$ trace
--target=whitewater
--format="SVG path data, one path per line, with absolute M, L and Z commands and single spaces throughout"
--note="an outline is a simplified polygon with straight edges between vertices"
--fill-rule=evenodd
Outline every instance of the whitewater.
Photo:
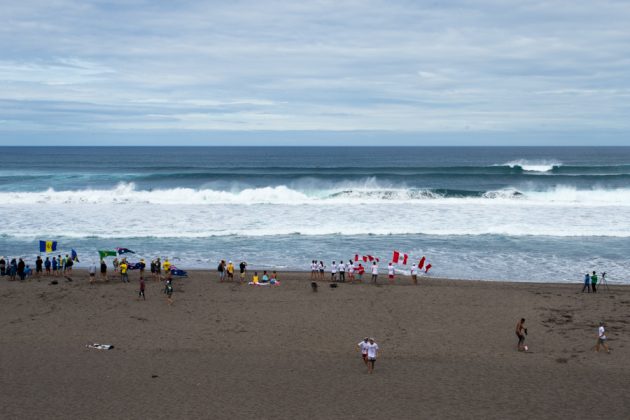
M 630 153 L 628 148 L 604 149 L 566 148 L 411 148 L 407 149 L 381 148 L 354 149 L 332 148 L 183 148 L 118 149 L 114 148 L 0 148 L 6 165 L 0 170 L 0 255 L 36 255 L 37 240 L 58 240 L 64 249 L 77 248 L 91 259 L 99 248 L 133 247 L 144 257 L 169 256 L 185 267 L 212 268 L 217 259 L 246 259 L 254 266 L 307 270 L 310 259 L 348 259 L 356 253 L 369 253 L 387 259 L 394 248 L 410 253 L 414 259 L 425 255 L 434 264 L 434 275 L 455 278 L 578 282 L 583 271 L 595 269 L 607 271 L 612 282 L 627 282 L 630 250 Z M 13 165 L 12 155 L 26 155 L 31 159 Z

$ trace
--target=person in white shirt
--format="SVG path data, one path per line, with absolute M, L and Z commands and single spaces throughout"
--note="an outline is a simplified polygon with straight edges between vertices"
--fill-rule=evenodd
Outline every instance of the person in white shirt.
M 369 342 L 366 346 L 368 363 L 367 362 L 368 369 L 368 373 L 372 375 L 379 348 L 378 344 L 376 344 L 373 338 L 369 338 Z
M 611 353 L 606 343 L 607 338 L 606 335 L 604 324 L 604 322 L 600 322 L 600 325 L 598 329 L 598 338 L 596 346 L 596 351 L 599 352 L 600 350 L 600 346 L 601 346 L 605 349 L 607 353 Z
M 312 280 L 316 279 L 317 275 L 317 264 L 316 260 L 312 260 L 311 263 L 311 280 Z
M 348 277 L 350 282 L 353 282 L 354 280 L 355 267 L 354 266 L 352 263 L 352 261 L 348 261 L 350 262 L 347 264 Z
M 417 278 L 418 266 L 415 264 L 414 263 L 411 267 L 411 274 L 412 280 L 415 285 L 417 285 Z
M 345 268 L 346 270 L 345 264 L 342 259 L 340 262 L 338 266 L 339 274 L 339 281 L 341 282 L 345 282 Z
M 88 269 L 90 283 L 94 283 L 95 279 L 96 267 L 95 263 L 92 261 Z
M 376 262 L 373 262 L 372 269 L 372 274 L 371 281 L 376 284 L 377 280 L 378 272 L 378 264 L 377 266 Z
M 319 276 L 320 280 L 324 280 L 325 270 L 325 266 L 323 262 L 324 261 L 319 261 L 318 268 L 319 272 Z
M 358 347 L 361 352 L 362 358 L 364 362 L 366 365 L 368 364 L 367 347 L 369 339 L 368 337 L 365 337 L 364 340 L 358 343 Z
M 395 270 L 393 264 L 390 262 L 388 265 L 388 275 L 390 283 L 392 283 L 394 282 L 395 274 Z
M 335 261 L 333 261 L 331 267 L 331 281 L 335 282 L 336 280 L 337 269 L 338 267 Z

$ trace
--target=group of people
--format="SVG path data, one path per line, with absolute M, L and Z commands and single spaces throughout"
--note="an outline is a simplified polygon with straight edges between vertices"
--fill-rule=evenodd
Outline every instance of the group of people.
M 217 266 L 217 270 L 219 274 L 219 278 L 220 282 L 229 281 L 234 281 L 234 277 L 235 267 L 232 261 L 230 259 L 226 264 L 226 260 L 221 260 Z M 240 282 L 245 282 L 246 280 L 247 263 L 244 261 L 239 262 L 239 278 Z
M 584 282 L 582 292 L 586 291 L 589 293 L 594 292 L 592 293 L 597 293 L 597 287 L 599 280 L 596 271 L 593 271 L 592 274 L 586 273 L 584 278 Z M 606 278 L 606 272 L 601 272 L 601 284 L 605 284 Z
M 346 264 L 342 259 L 338 262 L 333 260 L 330 268 L 331 282 L 346 282 L 346 280 L 351 283 L 355 281 L 362 282 L 367 268 L 371 274 L 371 282 L 375 284 L 377 283 L 379 272 L 379 267 L 377 261 L 372 261 L 371 266 L 365 266 L 359 261 L 348 260 Z M 311 280 L 323 280 L 326 267 L 322 261 L 311 260 Z M 396 275 L 396 269 L 392 262 L 387 265 L 389 283 L 394 283 Z M 419 265 L 411 264 L 410 273 L 413 283 L 417 285 L 417 278 L 419 270 Z
M 10 260 L 4 257 L 0 257 L 0 276 L 9 276 L 11 280 L 15 280 L 19 277 L 20 280 L 24 280 L 30 276 L 41 277 L 44 273 L 48 276 L 66 276 L 71 274 L 75 260 L 67 254 L 65 257 L 59 256 L 47 257 L 43 260 L 41 256 L 37 256 L 35 263 L 35 270 L 32 269 L 30 265 L 25 262 L 23 258 L 13 258 Z

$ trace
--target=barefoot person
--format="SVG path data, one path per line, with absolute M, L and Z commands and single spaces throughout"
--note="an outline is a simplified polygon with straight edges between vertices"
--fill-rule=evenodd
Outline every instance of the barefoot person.
M 525 351 L 524 340 L 525 342 L 525 337 L 527 334 L 527 328 L 524 327 L 525 319 L 521 318 L 519 322 L 517 323 L 515 331 L 518 338 L 517 350 L 520 351 Z
M 369 342 L 366 346 L 368 362 L 367 364 L 368 368 L 368 373 L 371 374 L 373 373 L 376 360 L 378 354 L 379 346 L 375 342 L 373 338 L 369 338 Z
M 604 322 L 600 322 L 598 330 L 598 337 L 596 347 L 596 351 L 599 352 L 600 350 L 600 346 L 604 348 L 608 354 L 610 351 L 606 343 L 607 339 L 604 324 Z
M 358 345 L 357 345 L 361 353 L 362 357 L 363 360 L 366 365 L 368 364 L 367 347 L 369 343 L 369 338 L 365 337 L 363 341 L 359 342 Z
M 145 283 L 144 278 L 141 274 L 139 281 L 139 288 L 138 299 L 139 301 L 141 297 L 144 300 L 146 300 L 145 293 Z
M 414 285 L 417 285 L 417 278 L 418 266 L 415 264 L 414 263 L 411 267 L 411 274 L 412 280 Z

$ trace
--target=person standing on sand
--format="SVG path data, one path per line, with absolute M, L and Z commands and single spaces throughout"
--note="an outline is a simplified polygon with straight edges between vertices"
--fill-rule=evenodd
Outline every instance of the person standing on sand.
M 318 268 L 319 272 L 319 276 L 320 280 L 324 280 L 325 274 L 325 266 L 323 262 L 324 261 L 319 261 Z
M 378 271 L 378 266 L 376 262 L 374 260 L 371 271 L 372 274 L 371 279 L 372 283 L 376 284 L 377 283 Z
M 50 257 L 46 257 L 46 259 L 44 262 L 45 271 L 47 276 L 50 276 L 51 274 L 51 262 L 49 258 Z
M 339 276 L 339 282 L 345 282 L 345 264 L 342 259 L 340 262 L 338 266 Z
M 239 265 L 240 275 L 240 281 L 243 282 L 245 281 L 246 274 L 246 270 L 247 264 L 245 261 L 241 261 Z
M 101 259 L 100 264 L 100 268 L 101 278 L 106 281 L 107 281 L 107 266 L 104 260 L 102 259 Z
M 36 268 L 35 272 L 37 277 L 39 277 L 42 275 L 43 271 L 43 261 L 41 258 L 41 256 L 38 256 L 36 260 Z
M 605 349 L 608 354 L 610 354 L 610 351 L 606 343 L 607 339 L 604 324 L 603 320 L 599 325 L 598 332 L 598 339 L 595 348 L 598 353 L 600 350 L 600 346 L 601 346 Z
M 591 284 L 592 292 L 595 293 L 596 293 L 596 288 L 598 280 L 598 279 L 597 275 L 595 271 L 593 271 L 591 277 Z
M 517 350 L 520 351 L 524 351 L 525 349 L 524 343 L 525 339 L 525 337 L 527 334 L 527 328 L 524 327 L 525 319 L 521 318 L 519 322 L 517 323 L 515 331 L 518 338 Z
M 587 290 L 589 294 L 591 292 L 590 287 L 590 277 L 589 273 L 586 273 L 584 279 L 584 284 L 583 286 L 582 293 L 586 290 Z
M 367 346 L 369 343 L 369 338 L 365 337 L 363 341 L 359 342 L 358 345 L 357 345 L 360 351 L 365 365 L 369 364 L 368 363 Z
M 362 264 L 359 263 L 357 270 L 357 277 L 359 282 L 362 283 L 362 277 L 365 272 L 365 269 Z
M 144 278 L 141 274 L 139 281 L 139 290 L 138 299 L 139 301 L 141 297 L 144 300 L 146 300 L 145 293 L 145 283 Z
M 234 266 L 231 260 L 228 263 L 227 267 L 227 271 L 228 281 L 233 281 L 234 279 Z
M 90 284 L 93 284 L 95 280 L 96 266 L 94 262 L 92 261 L 88 269 L 89 277 Z
M 217 268 L 217 270 L 219 273 L 219 278 L 220 282 L 224 282 L 225 278 L 225 261 L 223 260 L 221 260 Z
M 395 279 L 395 269 L 392 263 L 390 262 L 388 265 L 388 276 L 390 284 L 393 284 Z
M 375 343 L 374 338 L 369 338 L 369 342 L 366 346 L 368 363 L 367 361 L 368 370 L 368 374 L 372 374 L 374 370 L 376 360 L 378 353 L 379 347 L 377 343 Z
M 336 281 L 337 265 L 335 261 L 333 261 L 331 267 L 331 281 L 334 282 Z
M 414 285 L 417 285 L 417 277 L 418 267 L 416 264 L 412 264 L 411 269 L 411 275 Z
M 24 262 L 22 258 L 19 258 L 19 261 L 17 267 L 17 273 L 21 281 L 25 280 L 25 269 L 26 267 Z

